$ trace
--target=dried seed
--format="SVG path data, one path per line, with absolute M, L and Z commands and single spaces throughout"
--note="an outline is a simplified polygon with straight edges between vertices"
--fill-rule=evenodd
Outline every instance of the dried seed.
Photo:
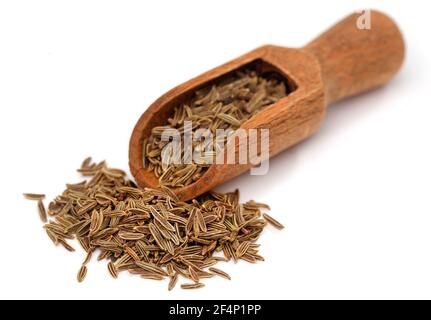
M 141 262 L 143 261 L 138 261 L 134 263 L 139 267 L 149 272 L 153 272 L 164 276 L 167 276 L 167 273 L 161 268 L 151 263 Z
M 145 234 L 129 232 L 126 232 L 120 231 L 118 234 L 119 237 L 124 240 L 129 240 L 134 241 L 139 240 L 145 238 Z
M 241 255 L 241 259 L 245 260 L 246 261 L 251 263 L 255 263 L 257 261 L 255 257 L 256 256 L 254 256 L 250 254 L 247 253 L 245 254 L 242 256 Z
M 164 277 L 160 275 L 155 274 L 151 275 L 144 274 L 139 276 L 141 276 L 141 277 L 146 279 L 155 280 L 159 281 L 164 279 Z
M 63 245 L 63 247 L 67 250 L 71 252 L 73 252 L 76 250 L 71 246 L 63 239 L 58 239 L 58 242 Z
M 43 200 L 38 200 L 38 208 L 39 216 L 42 221 L 42 222 L 46 223 L 47 222 L 47 218 L 46 211 L 45 207 L 42 201 Z
M 87 255 L 83 263 L 81 264 L 83 265 L 87 265 L 88 263 L 91 259 L 92 255 L 92 251 L 89 251 L 87 254 Z
M 140 261 L 140 259 L 136 252 L 132 249 L 129 247 L 125 247 L 124 250 L 131 256 L 134 261 Z
M 218 118 L 233 126 L 238 127 L 241 125 L 241 121 L 230 115 L 221 113 L 217 115 Z
M 151 223 L 149 225 L 149 229 L 152 235 L 159 246 L 161 248 L 164 250 L 165 250 L 164 244 L 164 240 L 165 240 L 162 236 L 159 230 L 156 226 L 155 224 Z
M 207 232 L 207 228 L 205 220 L 201 212 L 201 210 L 197 209 L 196 212 L 196 219 L 198 224 L 201 231 L 206 232 Z
M 168 290 L 171 291 L 176 285 L 178 281 L 178 273 L 175 273 L 174 275 L 170 277 L 169 285 L 168 286 Z
M 23 193 L 24 197 L 28 200 L 43 200 L 45 199 L 45 195 L 43 194 L 25 193 Z
M 81 246 L 87 253 L 90 252 L 90 246 L 89 239 L 86 237 L 79 237 L 78 240 Z
M 214 274 L 218 275 L 229 280 L 231 280 L 231 277 L 225 272 L 219 269 L 212 267 L 210 267 L 209 270 L 211 272 Z
M 82 207 L 77 211 L 77 215 L 82 215 L 90 211 L 96 207 L 98 203 L 96 202 L 98 201 L 92 201 Z
M 265 213 L 264 212 L 263 216 L 265 219 L 266 220 L 272 225 L 276 228 L 278 229 L 282 229 L 285 227 L 282 224 L 267 214 Z
M 267 205 L 267 204 L 255 202 L 254 200 L 251 200 L 244 204 L 244 207 L 248 208 L 257 209 L 263 208 L 269 210 L 271 210 L 270 206 Z
M 111 275 L 113 278 L 117 278 L 118 276 L 118 272 L 116 266 L 111 262 L 109 262 L 108 265 L 108 270 Z
M 236 255 L 238 258 L 243 256 L 248 250 L 250 248 L 251 242 L 247 241 L 243 241 L 238 247 L 236 251 Z
M 199 277 L 195 270 L 190 266 L 189 265 L 188 271 L 191 279 L 197 283 L 198 281 L 199 283 Z
M 82 163 L 81 165 L 81 169 L 87 170 L 88 169 L 92 167 L 90 166 L 92 161 L 92 158 L 91 157 L 87 157 Z
M 162 215 L 152 206 L 149 206 L 150 210 L 155 220 L 159 222 L 163 227 L 170 231 L 171 231 L 175 232 L 175 228 L 170 224 L 166 218 Z
M 172 277 L 175 273 L 175 271 L 173 267 L 173 264 L 172 263 L 168 263 L 166 267 L 167 271 L 167 274 Z
M 196 283 L 192 284 L 182 284 L 181 287 L 183 289 L 196 289 L 203 288 L 205 285 L 202 283 Z
M 97 210 L 93 210 L 91 217 L 90 229 L 89 230 L 90 235 L 94 234 L 98 231 L 99 231 L 102 225 L 104 218 L 103 213 Z
M 46 232 L 48 236 L 55 245 L 57 245 L 59 243 L 57 235 L 55 233 L 48 229 L 45 229 Z
M 87 272 L 87 267 L 84 265 L 82 265 L 77 275 L 77 278 L 78 282 L 82 282 L 86 276 Z

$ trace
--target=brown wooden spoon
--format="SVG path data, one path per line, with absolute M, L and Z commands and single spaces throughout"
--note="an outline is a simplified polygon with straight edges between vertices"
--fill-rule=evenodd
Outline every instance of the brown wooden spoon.
M 140 118 L 131 137 L 129 149 L 129 163 L 131 171 L 140 187 L 158 188 L 160 183 L 152 171 L 147 171 L 143 166 L 143 140 L 150 135 L 153 127 L 165 124 L 174 107 L 186 99 L 190 98 L 194 91 L 230 73 L 235 70 L 251 63 L 258 69 L 275 71 L 283 76 L 294 91 L 284 98 L 261 111 L 244 123 L 240 128 L 266 128 L 270 129 L 269 153 L 271 157 L 312 135 L 318 128 L 324 116 L 327 105 L 336 101 L 383 85 L 395 75 L 401 66 L 404 58 L 404 42 L 400 31 L 394 22 L 387 16 L 377 11 L 371 11 L 371 29 L 359 29 L 357 22 L 363 15 L 359 13 L 350 15 L 303 48 L 297 49 L 267 45 L 256 49 L 240 57 L 207 72 L 174 88 L 155 101 Z M 200 179 L 190 185 L 173 190 L 183 200 L 189 200 L 250 169 L 252 164 L 212 164 Z

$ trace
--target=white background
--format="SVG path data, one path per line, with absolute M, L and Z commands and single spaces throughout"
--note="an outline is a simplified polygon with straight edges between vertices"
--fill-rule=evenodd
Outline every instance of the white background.
M 431 157 L 430 142 L 431 132 L 429 34 L 431 27 L 426 1 L 249 1 L 55 1 L 0 1 L 0 53 L 1 213 L 0 298 L 40 298 L 215 299 L 392 298 L 431 298 L 431 205 L 430 201 Z M 265 43 L 296 47 L 304 45 L 320 32 L 347 14 L 370 6 L 385 11 L 395 18 L 403 30 L 407 44 L 407 58 L 401 73 L 385 88 L 331 106 L 321 129 L 314 137 L 273 159 L 267 176 L 242 176 L 221 187 L 222 190 L 242 189 L 242 200 L 255 199 L 272 205 L 272 214 L 287 226 L 281 233 L 270 227 L 261 237 L 261 252 L 267 261 L 254 265 L 243 263 L 220 266 L 232 275 L 233 281 L 211 278 L 203 290 L 193 291 L 175 290 L 168 293 L 166 284 L 122 274 L 116 281 L 108 275 L 105 262 L 92 261 L 85 283 L 77 284 L 76 275 L 84 256 L 81 249 L 72 254 L 52 245 L 43 230 L 34 203 L 23 200 L 22 192 L 44 192 L 51 199 L 62 191 L 65 183 L 80 180 L 75 170 L 87 155 L 124 169 L 128 169 L 128 140 L 138 118 L 148 105 L 171 87 Z

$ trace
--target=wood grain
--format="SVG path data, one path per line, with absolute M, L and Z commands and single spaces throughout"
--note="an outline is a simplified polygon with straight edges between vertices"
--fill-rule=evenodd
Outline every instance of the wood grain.
M 403 38 L 399 29 L 389 17 L 377 11 L 372 11 L 370 29 L 358 29 L 356 22 L 361 14 L 353 14 L 340 22 L 306 46 L 305 50 L 312 53 L 318 60 L 321 67 L 323 80 L 325 87 L 325 94 L 328 104 L 335 101 L 375 88 L 384 84 L 394 76 L 402 65 L 405 50 Z

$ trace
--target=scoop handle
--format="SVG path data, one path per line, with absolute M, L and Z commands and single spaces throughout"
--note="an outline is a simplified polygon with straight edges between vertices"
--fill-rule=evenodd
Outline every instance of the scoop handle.
M 401 32 L 392 19 L 382 13 L 372 10 L 367 10 L 350 15 L 307 45 L 304 50 L 315 56 L 320 62 L 327 104 L 374 88 L 383 85 L 393 77 L 401 67 L 404 57 L 405 46 Z

